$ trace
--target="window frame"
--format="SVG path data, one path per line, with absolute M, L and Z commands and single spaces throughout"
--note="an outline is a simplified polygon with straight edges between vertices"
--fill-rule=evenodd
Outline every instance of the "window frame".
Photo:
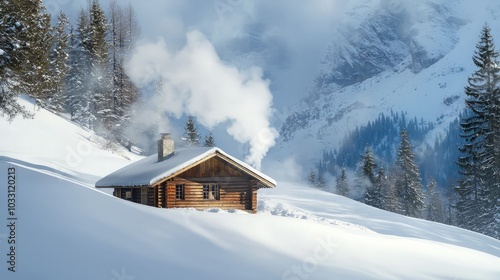
M 175 199 L 178 200 L 185 200 L 185 184 L 176 184 L 175 187 Z
M 210 198 L 210 194 L 209 196 L 210 190 L 210 185 L 205 184 L 201 187 L 203 187 L 203 199 L 205 200 L 209 200 Z
M 220 200 L 220 185 L 218 184 L 204 184 L 203 187 L 203 199 L 206 200 Z

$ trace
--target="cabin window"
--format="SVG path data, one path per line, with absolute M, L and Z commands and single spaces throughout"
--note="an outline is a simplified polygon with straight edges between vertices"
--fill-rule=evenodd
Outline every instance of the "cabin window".
M 176 199 L 183 200 L 185 199 L 185 185 L 183 184 L 179 184 L 177 185 L 176 186 Z
M 148 204 L 148 189 L 146 188 L 141 188 L 141 204 Z
M 217 184 L 212 184 L 210 185 L 203 185 L 203 198 L 206 200 L 220 200 L 220 186 Z

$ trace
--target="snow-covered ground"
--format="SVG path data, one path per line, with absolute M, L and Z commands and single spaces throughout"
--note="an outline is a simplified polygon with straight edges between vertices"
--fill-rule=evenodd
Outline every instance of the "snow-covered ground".
M 260 191 L 259 214 L 213 209 L 204 212 L 191 209 L 158 209 L 121 200 L 93 188 L 93 183 L 104 175 L 139 158 L 124 151 L 112 153 L 100 148 L 104 144 L 90 132 L 81 129 L 73 124 L 41 109 L 34 120 L 15 119 L 11 124 L 0 118 L 0 256 L 0 279 L 112 279 L 116 280 L 169 279 L 500 279 L 500 241 L 478 234 L 453 227 L 401 216 L 372 208 L 345 198 L 305 187 L 297 182 L 278 182 L 277 189 Z M 15 172 L 15 208 L 9 217 L 7 201 L 9 178 Z M 9 263 L 11 253 L 15 251 L 15 263 Z M 14 264 L 16 272 L 7 270 Z

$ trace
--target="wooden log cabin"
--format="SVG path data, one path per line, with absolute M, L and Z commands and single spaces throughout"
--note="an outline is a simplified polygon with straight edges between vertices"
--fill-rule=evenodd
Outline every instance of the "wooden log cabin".
M 255 213 L 257 209 L 257 191 L 261 188 L 276 188 L 276 182 L 271 178 L 241 161 L 233 157 L 216 147 L 206 147 L 186 148 L 174 150 L 174 143 L 169 134 L 163 134 L 158 143 L 158 155 L 153 155 L 138 161 L 116 171 L 103 178 L 96 183 L 96 188 L 114 188 L 113 195 L 126 200 L 151 206 L 163 208 L 191 208 L 202 209 L 213 208 L 245 210 L 249 212 Z

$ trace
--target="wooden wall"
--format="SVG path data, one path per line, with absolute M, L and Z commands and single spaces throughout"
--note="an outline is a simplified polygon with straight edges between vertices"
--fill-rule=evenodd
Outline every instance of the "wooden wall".
M 166 197 L 166 207 L 169 208 L 193 207 L 191 208 L 204 209 L 214 207 L 224 209 L 252 210 L 252 191 L 248 180 L 244 179 L 236 180 L 212 181 L 194 181 L 194 179 L 188 180 L 179 178 L 167 182 Z M 209 199 L 203 199 L 203 184 L 218 184 L 220 187 L 220 196 L 219 200 Z M 184 185 L 185 193 L 185 199 L 176 199 L 176 185 Z
M 182 178 L 198 178 L 207 177 L 211 178 L 224 177 L 246 177 L 248 176 L 225 161 L 217 157 L 213 157 L 209 159 L 176 176 Z
M 142 189 L 145 188 L 147 191 L 147 202 L 144 204 L 151 206 L 157 206 L 156 199 L 156 192 L 155 188 L 151 187 L 133 187 L 135 188 L 115 188 L 113 195 L 120 198 L 134 202 L 139 203 L 143 202 L 142 201 Z M 131 192 L 131 198 L 129 199 L 126 198 L 126 194 L 127 192 Z

